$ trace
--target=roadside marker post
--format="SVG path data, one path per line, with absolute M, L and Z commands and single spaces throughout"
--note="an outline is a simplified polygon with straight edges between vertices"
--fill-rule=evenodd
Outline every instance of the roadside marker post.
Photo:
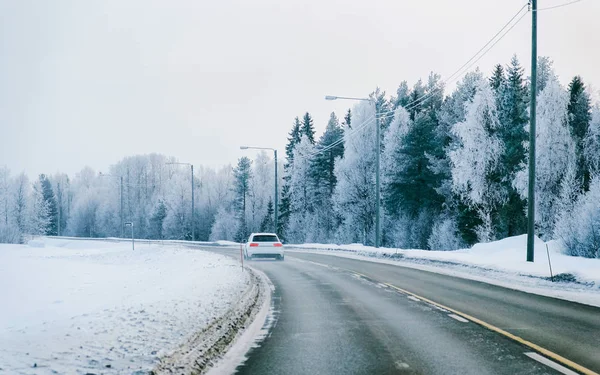
M 243 249 L 242 242 L 240 242 L 240 254 L 241 262 L 242 272 L 244 268 L 243 262 L 244 263 L 243 253 Z
M 548 245 L 546 242 L 546 247 L 548 260 L 550 271 L 551 282 L 553 282 L 553 274 L 552 270 L 550 257 L 549 252 Z

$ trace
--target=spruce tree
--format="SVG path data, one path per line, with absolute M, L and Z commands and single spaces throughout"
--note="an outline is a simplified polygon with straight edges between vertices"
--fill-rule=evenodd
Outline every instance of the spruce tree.
M 54 236 L 58 234 L 58 210 L 56 198 L 50 180 L 43 173 L 39 177 L 39 181 L 41 185 L 43 198 L 48 211 L 48 217 L 49 223 L 44 234 Z
M 315 137 L 315 132 L 312 118 L 308 112 L 307 111 L 303 117 L 303 119 L 301 129 L 301 134 L 302 134 L 306 135 L 311 143 L 312 144 L 316 143 L 315 142 L 314 135 Z
M 274 224 L 273 219 L 274 211 L 274 207 L 272 199 L 269 199 L 267 206 L 267 211 L 262 221 L 260 226 L 260 230 L 263 232 L 269 232 L 273 230 Z
M 289 134 L 288 141 L 286 145 L 286 161 L 284 164 L 284 171 L 283 178 L 284 180 L 279 201 L 278 220 L 278 224 L 277 233 L 284 239 L 290 214 L 290 201 L 289 192 L 290 194 L 289 179 L 290 179 L 289 172 L 293 164 L 293 156 L 296 145 L 300 143 L 302 132 L 302 125 L 298 117 L 296 117 L 291 130 Z
M 513 56 L 507 70 L 506 82 L 500 90 L 499 110 L 500 126 L 498 130 L 498 134 L 504 146 L 504 150 L 500 158 L 500 167 L 492 178 L 501 184 L 507 196 L 506 203 L 498 208 L 498 212 L 492 213 L 493 219 L 493 224 L 496 228 L 496 233 L 501 237 L 518 235 L 526 232 L 525 202 L 520 196 L 516 189 L 512 186 L 512 182 L 521 165 L 525 160 L 526 151 L 524 145 L 528 138 L 526 127 L 529 120 L 528 111 L 529 93 L 523 75 L 523 70 L 516 56 Z
M 583 144 L 588 132 L 591 119 L 591 105 L 589 96 L 581 77 L 575 76 L 570 83 L 568 88 L 570 96 L 568 107 L 569 125 L 570 131 L 576 143 L 577 173 L 576 181 L 580 181 L 581 186 L 581 190 L 585 192 L 589 190 L 590 176 L 588 165 L 585 160 Z
M 249 158 L 243 157 L 238 160 L 238 165 L 233 169 L 234 181 L 234 192 L 235 196 L 234 205 L 239 223 L 239 229 L 235 239 L 238 241 L 243 241 L 249 233 L 247 233 L 246 216 L 246 203 L 249 191 L 250 183 L 252 176 L 251 162 Z

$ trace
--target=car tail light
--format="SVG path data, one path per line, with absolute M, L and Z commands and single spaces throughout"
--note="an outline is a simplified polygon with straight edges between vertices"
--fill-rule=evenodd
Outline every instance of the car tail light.
M 249 246 L 252 247 L 257 247 L 260 245 L 257 243 L 250 243 Z
M 280 243 L 274 243 L 274 245 L 272 246 L 278 247 L 282 247 L 282 244 Z

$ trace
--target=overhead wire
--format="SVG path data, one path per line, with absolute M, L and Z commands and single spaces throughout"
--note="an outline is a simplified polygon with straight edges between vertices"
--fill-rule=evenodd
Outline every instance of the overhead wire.
M 537 11 L 543 11 L 550 10 L 567 6 L 583 1 L 584 0 L 574 0 L 566 3 L 560 4 L 554 6 L 550 6 L 542 8 L 538 8 Z
M 522 12 L 529 4 L 527 3 L 518 10 L 486 44 L 478 50 L 475 54 L 453 73 L 439 84 L 432 90 L 418 98 L 403 109 L 409 111 L 413 109 L 430 97 L 443 89 L 446 84 L 453 82 L 462 76 L 466 70 L 470 69 L 475 64 L 484 56 L 517 25 L 528 12 L 521 14 Z M 342 143 L 345 138 L 341 137 L 340 139 L 308 155 L 310 157 L 314 156 L 320 153 L 325 152 Z M 375 119 L 372 117 L 353 129 L 352 133 L 346 135 L 348 138 L 367 127 Z M 378 118 L 386 118 L 391 116 L 396 110 L 376 114 Z M 515 23 L 513 22 L 518 17 Z

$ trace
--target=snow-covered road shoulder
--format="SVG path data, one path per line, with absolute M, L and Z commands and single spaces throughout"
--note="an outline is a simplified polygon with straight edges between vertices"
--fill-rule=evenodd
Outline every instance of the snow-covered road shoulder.
M 257 300 L 258 290 L 256 276 L 247 270 L 243 271 L 237 261 L 229 257 L 182 246 L 137 244 L 134 252 L 128 243 L 45 239 L 28 245 L 0 245 L 0 300 L 4 301 L 0 315 L 0 373 L 22 374 L 89 373 L 118 374 L 146 374 L 163 361 L 172 361 L 185 345 L 191 350 L 190 344 L 215 327 L 244 326 Z M 230 344 L 221 342 L 223 348 Z
M 286 245 L 286 249 L 324 253 L 329 255 L 398 265 L 480 281 L 513 289 L 572 301 L 596 306 L 600 306 L 600 259 L 593 259 L 564 255 L 558 241 L 544 242 L 536 238 L 535 247 L 535 262 L 526 262 L 526 234 L 488 243 L 477 244 L 469 249 L 445 251 L 412 250 L 388 248 L 376 248 L 359 244 L 338 245 L 334 244 L 312 244 Z M 555 282 L 551 281 L 548 257 L 550 257 L 554 276 L 559 275 Z

